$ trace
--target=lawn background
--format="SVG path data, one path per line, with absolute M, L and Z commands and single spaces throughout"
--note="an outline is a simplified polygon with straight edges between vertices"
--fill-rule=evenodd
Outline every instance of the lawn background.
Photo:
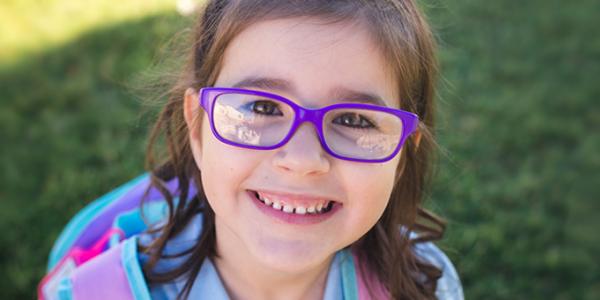
M 600 2 L 589 0 L 562 2 L 550 0 L 442 1 L 420 1 L 432 22 L 439 41 L 442 78 L 440 82 L 438 138 L 441 148 L 436 180 L 426 205 L 449 220 L 447 236 L 439 245 L 449 254 L 460 273 L 467 299 L 600 299 L 598 212 L 600 149 L 599 120 L 600 76 Z M 137 87 L 146 75 L 163 71 L 162 58 L 170 52 L 164 45 L 191 22 L 175 12 L 173 0 L 83 1 L 53 0 L 39 1 L 5 0 L 0 5 L 0 231 L 0 299 L 34 299 L 36 284 L 43 275 L 50 247 L 69 218 L 87 203 L 142 172 L 146 133 L 156 107 L 145 104 Z

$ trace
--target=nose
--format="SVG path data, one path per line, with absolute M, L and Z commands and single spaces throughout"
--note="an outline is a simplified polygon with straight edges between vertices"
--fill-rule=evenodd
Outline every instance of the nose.
M 295 173 L 302 176 L 323 174 L 329 171 L 330 167 L 330 162 L 325 151 L 322 147 L 313 124 L 305 123 L 298 127 L 290 139 L 285 145 L 278 149 L 273 161 L 275 167 L 287 172 Z

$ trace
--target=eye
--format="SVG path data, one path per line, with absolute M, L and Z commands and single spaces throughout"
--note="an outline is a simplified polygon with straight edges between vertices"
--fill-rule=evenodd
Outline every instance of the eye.
M 279 108 L 278 104 L 272 101 L 266 100 L 256 100 L 258 101 L 251 102 L 247 104 L 249 110 L 250 110 L 255 113 L 262 115 L 279 116 L 283 116 L 283 114 Z
M 375 124 L 374 124 L 369 120 L 363 116 L 356 113 L 345 113 L 335 118 L 332 122 L 335 124 L 353 128 L 362 128 L 360 129 L 369 128 L 376 128 Z

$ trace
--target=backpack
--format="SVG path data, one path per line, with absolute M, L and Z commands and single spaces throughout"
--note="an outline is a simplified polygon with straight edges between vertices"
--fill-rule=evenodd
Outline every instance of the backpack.
M 146 230 L 150 224 L 157 223 L 167 215 L 167 207 L 162 195 L 154 186 L 146 196 L 143 209 L 140 205 L 150 181 L 149 173 L 145 173 L 130 181 L 88 204 L 71 219 L 62 231 L 52 247 L 49 257 L 46 274 L 38 286 L 38 299 L 55 299 L 60 293 L 60 284 L 67 284 L 65 279 L 69 278 L 79 268 L 86 265 L 101 254 L 110 251 L 116 254 L 127 244 L 123 242 Z M 177 195 L 178 183 L 173 180 L 166 184 L 172 194 Z M 196 193 L 192 186 L 190 192 Z

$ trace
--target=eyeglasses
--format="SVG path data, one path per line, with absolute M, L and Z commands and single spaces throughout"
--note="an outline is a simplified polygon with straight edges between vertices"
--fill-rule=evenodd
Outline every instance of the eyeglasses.
M 269 150 L 278 148 L 287 143 L 300 125 L 307 121 L 315 125 L 321 145 L 327 153 L 334 157 L 345 160 L 361 162 L 384 162 L 393 158 L 399 151 L 408 136 L 414 132 L 418 124 L 418 116 L 410 112 L 374 105 L 355 103 L 340 103 L 317 109 L 305 108 L 284 97 L 270 93 L 246 89 L 207 87 L 200 90 L 199 98 L 200 104 L 208 114 L 212 131 L 216 138 L 223 143 L 248 149 Z

